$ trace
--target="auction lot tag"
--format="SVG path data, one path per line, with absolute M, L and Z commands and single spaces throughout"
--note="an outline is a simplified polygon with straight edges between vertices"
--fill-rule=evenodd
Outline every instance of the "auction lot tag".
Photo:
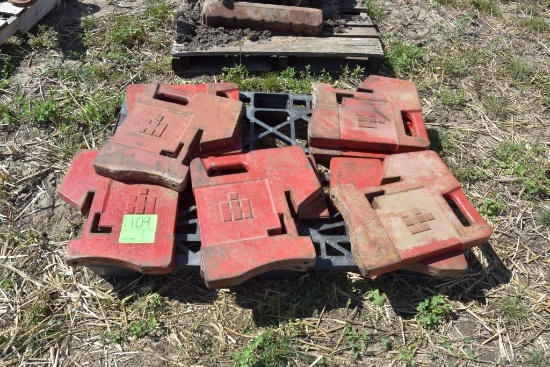
M 127 214 L 123 216 L 123 221 L 119 239 L 119 243 L 154 243 L 156 234 L 158 215 L 156 214 L 151 215 L 139 214 Z

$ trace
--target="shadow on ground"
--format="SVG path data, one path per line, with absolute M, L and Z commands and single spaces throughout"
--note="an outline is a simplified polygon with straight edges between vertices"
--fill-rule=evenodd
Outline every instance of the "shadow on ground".
M 86 51 L 86 47 L 83 41 L 84 30 L 82 29 L 81 22 L 82 18 L 98 12 L 101 8 L 97 4 L 79 2 L 79 0 L 62 0 L 59 5 L 52 10 L 42 21 L 42 23 L 52 27 L 56 31 L 60 49 L 64 57 L 70 59 L 79 59 Z M 36 26 L 32 31 L 36 32 Z
M 254 279 L 232 288 L 238 306 L 252 310 L 254 322 L 259 326 L 266 326 L 298 318 L 316 317 L 323 312 L 339 309 L 363 309 L 365 296 L 376 290 L 381 294 L 385 294 L 396 314 L 406 319 L 411 319 L 417 314 L 416 308 L 420 302 L 436 294 L 442 294 L 453 300 L 457 300 L 466 303 L 471 301 L 486 304 L 485 291 L 509 282 L 511 278 L 511 274 L 491 247 L 486 243 L 479 249 L 488 265 L 484 266 L 471 251 L 466 252 L 469 265 L 468 273 L 464 276 L 456 278 L 435 278 L 410 272 L 401 271 L 384 275 L 373 281 L 351 276 L 344 272 L 315 272 L 286 274 L 286 277 L 277 279 Z M 197 271 L 184 271 L 175 275 L 165 276 L 149 276 L 143 275 L 136 279 L 108 279 L 119 298 L 123 299 L 135 293 L 143 294 L 145 290 L 184 303 L 208 304 L 215 302 L 218 296 L 217 291 L 207 289 Z

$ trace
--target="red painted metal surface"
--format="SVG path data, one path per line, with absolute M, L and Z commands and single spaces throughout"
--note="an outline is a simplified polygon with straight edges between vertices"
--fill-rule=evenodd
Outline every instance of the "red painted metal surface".
M 331 177 L 330 188 L 331 198 L 348 225 L 353 254 L 363 275 L 372 276 L 399 269 L 402 265 L 415 263 L 442 255 L 464 250 L 485 243 L 492 233 L 491 229 L 483 220 L 461 190 L 459 183 L 436 153 L 432 151 L 424 151 L 387 156 L 384 160 L 348 158 L 333 158 L 331 162 Z M 459 211 L 469 225 L 464 225 L 454 211 L 452 205 Z
M 69 242 L 66 258 L 68 264 L 74 266 L 101 266 L 110 265 L 128 268 L 142 273 L 161 274 L 171 273 L 174 265 L 174 238 L 176 219 L 178 208 L 178 193 L 174 191 L 160 186 L 111 180 L 95 173 L 92 163 L 100 152 L 95 150 L 81 150 L 75 156 L 66 174 L 58 194 L 66 202 L 87 216 L 82 237 Z M 154 243 L 119 243 L 121 228 L 125 214 L 143 214 L 158 215 Z
M 454 252 L 452 253 L 438 256 L 415 263 L 402 264 L 401 268 L 399 269 L 412 271 L 438 277 L 458 277 L 464 275 L 467 271 L 468 265 L 464 253 L 458 253 Z
M 310 154 L 314 156 L 315 162 L 329 167 L 331 159 L 335 157 L 365 158 L 383 159 L 389 154 L 385 153 L 375 152 L 355 150 L 345 149 L 347 148 L 339 149 L 326 149 L 314 147 L 309 146 L 309 150 Z
M 118 180 L 136 180 L 158 184 L 180 191 L 185 190 L 189 177 L 189 163 L 193 157 L 234 151 L 241 141 L 240 120 L 242 113 L 242 105 L 240 101 L 211 94 L 190 92 L 182 89 L 164 85 L 146 85 L 134 101 L 128 106 L 129 112 L 124 122 L 101 151 L 94 164 L 97 173 Z
M 390 153 L 400 153 L 427 149 L 429 145 L 420 103 L 416 89 L 412 82 L 396 79 L 377 76 L 369 76 L 361 85 L 356 92 L 352 92 L 334 89 L 329 84 L 316 84 L 313 88 L 313 111 L 308 128 L 308 136 L 309 146 L 337 151 L 334 156 L 350 156 L 345 152 L 360 151 Z
M 232 83 L 207 83 L 205 84 L 181 84 L 163 85 L 159 88 L 161 93 L 165 93 L 165 95 L 160 97 L 170 102 L 170 95 L 176 94 L 180 91 L 192 93 L 204 93 L 232 99 L 239 101 L 239 89 L 237 85 Z M 126 107 L 128 112 L 132 111 L 137 101 L 141 98 L 146 98 L 150 97 L 150 84 L 131 84 L 127 86 L 125 98 Z
M 266 30 L 288 34 L 303 35 L 321 35 L 323 28 L 323 18 L 321 9 L 296 7 L 292 6 L 276 5 L 242 2 L 230 2 L 218 0 L 205 0 L 203 6 L 201 13 L 201 20 L 203 24 L 212 27 L 241 28 L 249 28 L 255 30 L 264 31 Z
M 201 236 L 201 272 L 208 287 L 213 288 L 233 286 L 264 272 L 283 269 L 303 271 L 314 265 L 316 254 L 311 238 L 299 236 L 293 217 L 314 219 L 328 215 L 325 198 L 319 180 L 311 162 L 300 147 L 286 147 L 254 151 L 249 153 L 222 157 L 196 159 L 191 162 L 191 173 L 193 189 L 195 195 Z

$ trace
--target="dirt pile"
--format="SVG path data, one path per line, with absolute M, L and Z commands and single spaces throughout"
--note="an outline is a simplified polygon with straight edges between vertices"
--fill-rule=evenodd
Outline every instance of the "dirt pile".
M 256 31 L 248 28 L 244 29 L 232 29 L 221 27 L 214 28 L 203 25 L 200 20 L 202 1 L 185 3 L 181 6 L 175 19 L 176 39 L 176 43 L 185 46 L 188 51 L 205 50 L 214 47 L 233 46 L 245 40 L 257 42 L 266 41 L 270 39 L 273 34 L 269 31 Z M 343 18 L 338 11 L 338 0 L 315 0 L 310 2 L 312 7 L 323 10 L 324 28 L 324 34 L 336 34 L 345 32 L 346 28 L 345 23 L 350 17 Z M 256 2 L 268 3 L 267 1 L 249 1 Z
M 202 25 L 200 21 L 201 3 L 197 1 L 183 4 L 178 12 L 175 23 L 176 31 L 176 42 L 187 46 L 188 50 L 202 50 L 218 46 L 235 45 L 239 42 L 245 40 L 257 41 L 268 40 L 271 36 L 271 31 L 254 31 L 250 29 L 229 29 L 221 27 L 215 28 Z

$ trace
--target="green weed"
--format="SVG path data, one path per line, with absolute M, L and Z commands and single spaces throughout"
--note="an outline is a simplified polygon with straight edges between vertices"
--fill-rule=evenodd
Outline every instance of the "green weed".
M 291 361 L 299 360 L 303 360 L 304 356 L 293 346 L 293 341 L 296 335 L 296 329 L 291 325 L 284 325 L 277 329 L 269 329 L 264 331 L 253 339 L 242 351 L 234 355 L 235 366 L 242 367 L 253 367 L 268 366 L 279 367 L 288 366 Z
M 406 350 L 402 351 L 399 352 L 399 359 L 404 362 L 407 367 L 411 367 L 416 365 L 416 361 L 414 357 L 414 351 L 412 347 L 408 347 Z
M 147 0 L 147 6 L 144 14 L 148 19 L 153 27 L 163 27 L 166 23 L 170 23 L 172 19 L 172 14 L 171 9 L 168 3 L 164 0 Z
M 508 116 L 509 112 L 508 105 L 509 107 L 509 102 L 504 98 L 494 95 L 487 95 L 482 97 L 482 103 L 489 117 L 499 119 L 504 119 Z
M 420 47 L 406 43 L 395 38 L 395 36 L 389 35 L 387 37 L 390 44 L 386 56 L 389 63 L 398 76 L 412 71 L 422 58 L 424 53 Z
M 382 338 L 381 338 L 380 342 L 384 350 L 388 351 L 392 349 L 393 347 L 393 343 L 391 339 L 389 338 L 384 337 Z
M 522 296 L 518 294 L 514 295 L 510 295 L 503 298 L 499 304 L 501 312 L 503 317 L 510 321 L 520 321 L 528 319 L 530 315 L 529 311 Z
M 368 299 L 376 305 L 379 306 L 383 306 L 385 302 L 385 298 L 380 294 L 380 290 L 378 289 L 374 289 L 366 292 L 365 296 Z
M 540 215 L 540 220 L 543 225 L 547 227 L 550 227 L 550 210 L 544 210 Z
M 366 11 L 368 15 L 371 19 L 375 21 L 379 21 L 381 17 L 382 13 L 382 11 L 379 7 L 374 4 L 373 0 L 364 0 L 365 8 L 366 6 Z
M 533 16 L 535 17 L 523 18 L 519 20 L 519 25 L 522 27 L 527 28 L 533 31 L 538 32 L 549 32 L 550 30 L 550 23 L 543 17 Z
M 435 295 L 419 303 L 417 307 L 418 314 L 416 315 L 416 319 L 419 324 L 426 329 L 435 329 L 447 319 L 452 313 L 452 305 L 447 301 L 443 295 Z
M 0 89 L 3 89 L 9 86 L 9 79 L 16 69 L 11 56 L 0 55 Z
M 13 289 L 14 284 L 13 281 L 12 277 L 8 276 L 6 276 L 0 279 L 0 289 L 4 290 L 5 291 Z
M 38 31 L 36 35 L 30 35 L 28 42 L 30 47 L 36 50 L 47 49 L 51 49 L 59 47 L 57 32 L 52 28 L 41 23 L 38 27 Z
M 124 337 L 123 333 L 119 331 L 115 331 L 113 332 L 106 332 L 104 336 L 104 340 L 105 344 L 108 344 L 119 343 L 123 341 Z
M 97 18 L 91 17 L 85 17 L 81 18 L 80 23 L 81 28 L 85 31 L 90 31 L 98 27 L 99 25 L 99 21 Z
M 505 60 L 505 69 L 509 76 L 514 79 L 520 82 L 528 82 L 532 80 L 536 73 L 535 69 L 523 61 L 518 59 L 511 55 L 508 55 Z
M 157 328 L 158 324 L 155 316 L 152 312 L 147 320 L 140 320 L 134 321 L 129 324 L 128 331 L 128 336 L 134 336 L 140 338 L 144 337 L 148 335 L 155 329 Z
M 24 115 L 26 114 L 30 118 L 31 122 L 42 124 L 54 123 L 57 122 L 59 114 L 58 111 L 58 107 L 53 97 L 51 97 L 45 100 L 37 100 L 30 104 L 28 109 L 24 111 Z
M 370 335 L 366 332 L 360 332 L 354 329 L 349 325 L 347 325 L 345 333 L 345 337 L 356 359 L 360 356 L 364 355 L 370 342 Z
M 350 280 L 352 281 L 346 284 L 347 292 L 356 295 L 361 296 L 370 301 L 374 304 L 378 306 L 383 306 L 385 302 L 385 298 L 381 293 L 379 288 L 376 287 L 376 283 L 366 280 L 362 278 L 358 278 Z
M 466 102 L 466 94 L 463 89 L 453 90 L 443 89 L 437 94 L 442 104 L 451 107 L 461 107 L 465 106 Z
M 535 367 L 539 367 L 548 366 L 549 360 L 544 350 L 536 350 L 528 352 L 528 353 L 525 359 L 525 362 L 530 365 Z
M 474 20 L 474 15 L 470 14 L 466 14 L 457 18 L 455 25 L 458 31 L 462 32 L 471 25 L 473 24 Z
M 455 6 L 457 5 L 457 0 L 436 0 L 436 2 L 442 5 L 446 5 Z
M 123 48 L 132 48 L 142 44 L 147 40 L 147 33 L 143 21 L 135 17 L 126 15 L 114 15 L 109 23 L 109 27 L 106 34 L 109 45 L 116 49 Z
M 483 64 L 488 57 L 488 52 L 477 47 L 468 45 L 466 49 L 462 50 L 457 53 L 446 54 L 441 62 L 441 70 L 447 75 L 454 77 L 465 77 L 471 75 L 471 71 L 472 67 Z
M 294 68 L 287 68 L 279 72 L 266 73 L 260 76 L 256 76 L 249 72 L 243 64 L 228 68 L 222 69 L 222 80 L 225 82 L 230 82 L 238 84 L 242 90 L 249 90 L 275 92 L 304 93 L 310 93 L 313 83 L 334 83 L 333 78 L 326 72 L 315 74 L 311 72 L 308 66 L 305 71 L 296 72 Z
M 485 180 L 486 179 L 486 175 L 484 171 L 476 166 L 472 163 L 468 164 L 457 164 L 451 163 L 447 164 L 457 179 L 462 183 L 469 183 L 469 184 Z
M 506 204 L 502 201 L 489 199 L 487 198 L 482 201 L 478 206 L 479 212 L 483 215 L 490 217 L 496 217 L 504 213 L 506 208 Z
M 549 154 L 548 149 L 543 146 L 538 146 L 528 147 L 524 145 L 511 143 L 503 143 L 490 152 L 497 166 L 503 170 L 505 174 L 514 175 L 523 185 L 526 196 L 531 199 L 547 197 L 550 193 L 550 179 L 547 175 L 546 171 L 549 163 Z
M 501 13 L 498 8 L 496 4 L 493 0 L 472 0 L 472 5 L 478 10 L 483 13 L 484 13 L 495 16 L 501 16 Z

